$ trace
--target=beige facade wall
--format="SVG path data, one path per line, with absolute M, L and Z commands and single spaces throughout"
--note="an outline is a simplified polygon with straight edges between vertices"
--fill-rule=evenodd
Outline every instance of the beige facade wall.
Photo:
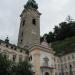
M 54 75 L 54 74 L 53 70 L 54 71 L 53 67 L 54 69 L 54 64 L 53 55 L 52 51 L 48 50 L 48 49 L 41 46 L 35 46 L 31 49 L 30 54 L 31 57 L 32 55 L 32 60 L 30 61 L 33 65 L 33 69 L 35 73 L 35 75 L 45 75 L 46 72 L 49 72 L 50 75 Z M 44 58 L 48 57 L 46 58 L 48 58 L 48 66 L 47 63 L 46 64 Z M 47 67 L 47 69 L 45 68 L 41 69 L 41 67 Z M 45 70 L 45 71 L 44 72 L 44 70 Z
M 70 74 L 72 71 L 73 75 L 75 75 L 75 53 L 72 52 L 72 53 L 67 54 L 60 57 L 55 56 L 54 60 L 55 62 L 55 72 L 57 75 L 61 75 L 59 74 L 64 73 L 64 75 L 70 75 Z M 70 68 L 70 66 L 71 66 L 71 67 Z M 70 71 L 71 69 L 71 72 Z
M 32 60 L 29 62 L 31 62 L 33 66 L 33 70 L 35 73 L 35 75 L 40 75 L 40 53 L 39 49 L 35 48 L 34 50 L 30 52 L 30 56 L 32 56 Z
M 0 43 L 0 53 L 7 55 L 8 58 L 12 61 L 19 62 L 20 61 L 24 61 L 28 55 L 27 55 L 25 50 L 22 49 L 12 45 L 4 43 Z

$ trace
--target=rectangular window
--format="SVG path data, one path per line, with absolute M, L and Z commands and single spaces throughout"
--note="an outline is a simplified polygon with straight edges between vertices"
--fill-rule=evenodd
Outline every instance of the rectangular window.
M 36 25 L 36 20 L 34 19 L 32 19 L 32 24 Z

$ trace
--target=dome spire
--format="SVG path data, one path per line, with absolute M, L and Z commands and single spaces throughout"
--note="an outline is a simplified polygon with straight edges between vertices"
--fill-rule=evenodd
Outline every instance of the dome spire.
M 28 0 L 28 1 L 24 7 L 25 8 L 30 8 L 31 7 L 35 9 L 38 9 L 38 5 L 35 0 Z
M 7 37 L 6 36 L 5 43 L 9 43 L 9 38 Z

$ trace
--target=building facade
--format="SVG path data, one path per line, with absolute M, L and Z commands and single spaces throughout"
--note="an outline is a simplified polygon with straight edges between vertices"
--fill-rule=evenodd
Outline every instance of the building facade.
M 54 53 L 53 48 L 52 50 L 51 46 L 49 46 L 44 37 L 44 40 L 41 44 L 40 41 L 40 18 L 41 14 L 38 10 L 38 4 L 33 0 L 28 0 L 28 1 L 24 7 L 24 9 L 21 14 L 20 16 L 21 18 L 19 33 L 18 40 L 18 44 L 17 46 L 10 44 L 8 38 L 5 39 L 5 41 L 0 40 L 0 53 L 6 54 L 10 60 L 17 62 L 26 60 L 27 58 L 33 66 L 32 68 L 34 73 L 34 75 L 75 75 L 75 53 L 72 53 L 61 56 L 55 56 Z M 28 56 L 27 52 L 28 50 L 29 54 Z
M 66 54 L 62 56 L 58 57 L 55 56 L 54 63 L 55 61 L 55 75 L 75 75 L 75 52 L 71 52 L 73 53 Z

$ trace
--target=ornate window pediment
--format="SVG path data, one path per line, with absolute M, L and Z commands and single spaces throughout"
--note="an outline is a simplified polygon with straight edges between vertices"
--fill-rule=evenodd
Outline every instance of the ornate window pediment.
M 45 57 L 44 59 L 43 57 L 44 62 L 44 66 L 48 66 L 49 59 L 47 58 L 49 57 Z

